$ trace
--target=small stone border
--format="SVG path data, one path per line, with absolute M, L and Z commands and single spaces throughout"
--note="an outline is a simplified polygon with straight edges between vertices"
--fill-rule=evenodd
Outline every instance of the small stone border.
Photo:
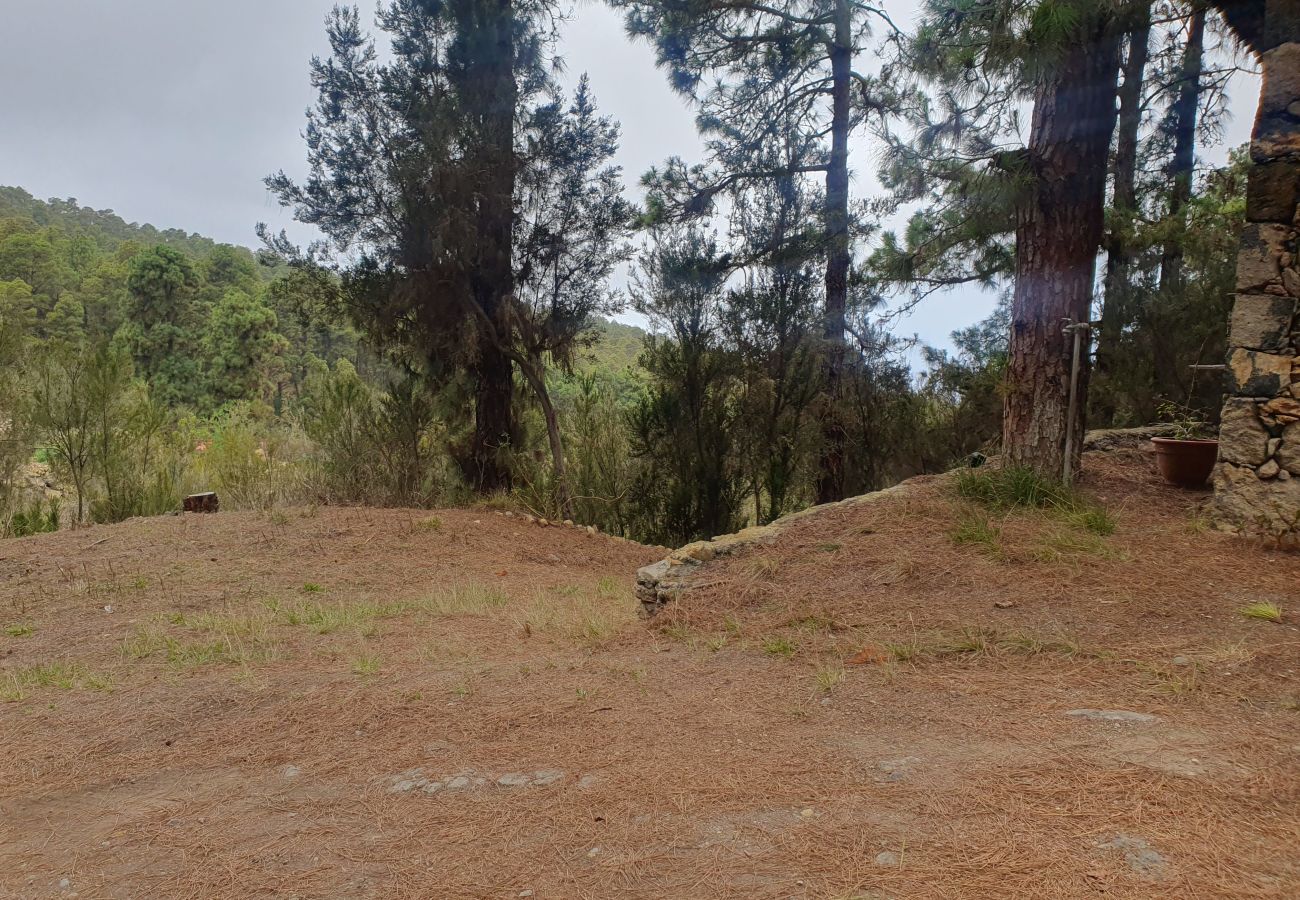
M 830 510 L 865 505 L 905 493 L 920 480 L 936 477 L 923 475 L 906 480 L 890 488 L 849 498 L 842 501 L 810 507 L 783 517 L 765 526 L 752 526 L 734 534 L 722 535 L 711 540 L 694 542 L 674 551 L 662 560 L 638 570 L 636 595 L 641 604 L 643 616 L 652 616 L 691 587 L 695 573 L 704 563 L 756 546 L 770 543 L 795 523 Z M 1096 430 L 1085 433 L 1084 449 L 1088 451 L 1110 451 L 1144 446 L 1153 437 L 1172 434 L 1172 425 L 1154 425 L 1135 428 Z
M 665 559 L 638 570 L 636 595 L 641 604 L 643 616 L 652 616 L 692 586 L 692 577 L 701 566 L 717 558 L 727 556 L 755 546 L 769 544 L 793 525 L 831 510 L 867 505 L 905 493 L 913 487 L 913 478 L 892 487 L 832 503 L 815 506 L 790 514 L 764 526 L 752 526 L 739 532 L 689 544 L 674 551 Z

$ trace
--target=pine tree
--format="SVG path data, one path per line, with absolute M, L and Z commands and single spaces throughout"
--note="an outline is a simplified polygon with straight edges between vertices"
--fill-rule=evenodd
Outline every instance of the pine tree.
M 697 215 L 708 210 L 719 194 L 741 192 L 757 182 L 799 175 L 824 175 L 822 234 L 825 251 L 823 336 L 826 341 L 824 443 L 817 490 L 819 502 L 841 499 L 845 488 L 843 423 L 835 419 L 847 355 L 845 337 L 853 243 L 848 155 L 850 135 L 889 103 L 882 81 L 854 67 L 875 23 L 892 27 L 879 6 L 851 0 L 781 0 L 771 3 L 725 0 L 610 0 L 614 7 L 627 10 L 627 32 L 655 43 L 658 64 L 667 70 L 673 87 L 699 104 L 698 125 L 708 140 L 709 164 L 692 168 L 672 159 L 664 171 L 647 176 L 655 189 L 651 206 L 660 214 Z M 792 141 L 800 151 L 774 166 L 763 154 L 769 144 Z
M 308 116 L 307 139 L 310 174 L 302 186 L 279 173 L 267 185 L 300 219 L 325 231 L 337 250 L 356 252 L 357 262 L 342 269 L 344 299 L 359 325 L 384 345 L 405 349 L 437 381 L 467 371 L 473 383 L 475 427 L 462 468 L 475 489 L 488 492 L 509 486 L 510 474 L 505 454 L 516 437 L 513 403 L 513 365 L 491 332 L 506 330 L 509 303 L 514 290 L 512 251 L 516 175 L 516 129 L 521 103 L 546 86 L 536 8 L 508 0 L 395 0 L 380 7 L 377 24 L 391 38 L 391 59 L 383 63 L 355 8 L 336 8 L 327 21 L 332 56 L 312 61 L 312 76 L 320 98 Z
M 475 490 L 490 492 L 510 485 L 509 451 L 519 438 L 514 407 L 514 373 L 519 368 L 544 408 L 550 405 L 541 371 L 545 356 L 562 362 L 593 314 L 609 302 L 602 283 L 623 252 L 618 249 L 630 222 L 616 170 L 607 165 L 617 136 L 613 124 L 596 116 L 585 81 L 567 111 L 545 65 L 554 41 L 544 0 L 391 0 L 379 12 L 379 27 L 391 38 L 392 60 L 381 62 L 354 9 L 339 9 L 328 19 L 332 58 L 313 61 L 313 78 L 321 96 L 307 123 L 309 178 L 299 186 L 281 173 L 267 183 L 299 219 L 322 228 L 337 250 L 353 251 L 358 262 L 340 269 L 341 299 L 363 333 L 418 366 L 433 384 L 448 384 L 465 374 L 472 384 L 474 427 L 461 469 Z M 549 432 L 558 479 L 563 484 L 563 455 L 555 426 Z
M 133 355 L 137 370 L 160 400 L 169 405 L 193 404 L 198 399 L 199 363 L 196 355 L 200 324 L 194 297 L 200 282 L 192 262 L 185 254 L 168 246 L 158 245 L 137 255 L 131 262 L 128 282 L 129 300 L 125 325 L 120 333 Z
M 976 219 L 956 217 L 955 244 L 979 261 L 1000 244 L 991 225 L 999 222 L 1014 229 L 1015 242 L 1012 323 L 1003 416 L 1003 452 L 1009 463 L 1029 466 L 1055 478 L 1078 463 L 1088 384 L 1088 365 L 1082 365 L 1075 408 L 1070 407 L 1073 340 L 1062 330 L 1066 322 L 1083 323 L 1090 321 L 1095 262 L 1103 231 L 1109 148 L 1116 121 L 1116 94 L 1121 42 L 1140 6 L 1082 0 L 1041 0 L 1025 5 L 996 0 L 941 0 L 930 7 L 911 49 L 911 63 L 943 92 L 950 116 L 918 132 L 924 160 L 943 156 L 942 147 L 960 148 L 958 156 L 940 165 L 944 197 L 959 196 L 968 184 L 980 186 L 974 205 L 959 199 L 951 207 L 976 206 Z M 1008 140 L 1018 122 L 1019 106 L 1027 100 L 1034 104 L 1027 144 L 1020 148 Z M 1067 449 L 1068 432 L 1078 439 Z

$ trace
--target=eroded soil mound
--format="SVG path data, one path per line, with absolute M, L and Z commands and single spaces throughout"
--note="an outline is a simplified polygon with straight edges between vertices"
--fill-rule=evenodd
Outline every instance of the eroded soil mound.
M 1193 495 L 1159 485 L 1141 452 L 1090 458 L 1085 486 L 1115 517 L 1109 536 L 1041 512 L 987 513 L 955 500 L 946 480 L 923 482 L 884 502 L 815 515 L 773 542 L 702 566 L 695 588 L 649 623 L 637 619 L 632 574 L 664 551 L 480 512 L 323 511 L 162 519 L 0 543 L 0 894 L 20 896 L 701 897 L 1292 897 L 1300 891 L 1300 556 L 1204 531 Z M 1245 617 L 1239 610 L 1252 603 L 1278 605 L 1282 622 Z

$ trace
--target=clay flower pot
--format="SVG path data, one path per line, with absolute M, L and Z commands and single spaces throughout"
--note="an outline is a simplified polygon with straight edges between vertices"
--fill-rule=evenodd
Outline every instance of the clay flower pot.
M 1162 477 L 1171 484 L 1188 488 L 1199 488 L 1204 486 L 1212 473 L 1217 459 L 1218 440 L 1184 439 L 1156 437 L 1151 439 L 1155 446 L 1157 468 Z

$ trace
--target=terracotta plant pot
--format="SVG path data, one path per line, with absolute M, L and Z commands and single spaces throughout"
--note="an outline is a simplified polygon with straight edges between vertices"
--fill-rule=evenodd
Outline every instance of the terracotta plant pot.
M 1213 471 L 1217 458 L 1218 440 L 1179 439 L 1156 437 L 1151 439 L 1155 446 L 1157 468 L 1162 477 L 1171 484 L 1189 488 L 1203 488 Z

